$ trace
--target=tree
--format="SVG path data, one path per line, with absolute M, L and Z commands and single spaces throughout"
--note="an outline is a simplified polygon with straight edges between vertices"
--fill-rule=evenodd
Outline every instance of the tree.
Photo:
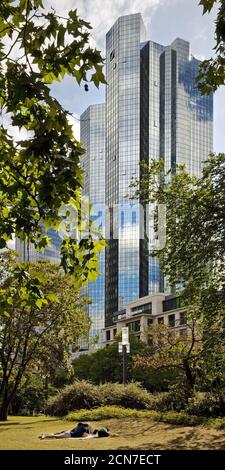
M 78 230 L 83 228 L 80 207 L 81 202 L 82 174 L 80 163 L 80 157 L 84 151 L 79 142 L 74 138 L 72 128 L 68 120 L 68 113 L 52 95 L 50 85 L 56 81 L 60 82 L 67 75 L 71 75 L 78 84 L 92 82 L 98 87 L 100 83 L 106 83 L 102 72 L 103 60 L 99 51 L 89 46 L 90 24 L 79 18 L 76 10 L 68 12 L 68 17 L 59 17 L 53 9 L 47 11 L 42 0 L 6 0 L 0 2 L 0 111 L 2 119 L 0 132 L 0 248 L 5 248 L 8 242 L 14 235 L 42 250 L 50 243 L 45 231 L 51 227 L 57 230 L 60 221 L 59 208 L 71 204 L 78 213 Z M 104 244 L 102 240 L 96 241 L 89 230 L 88 235 L 80 239 L 67 236 L 62 243 L 62 267 L 73 276 L 80 285 L 89 278 L 93 280 L 97 275 L 97 257 Z M 20 131 L 26 132 L 27 138 L 22 139 Z M 12 125 L 13 135 L 9 132 L 8 123 Z M 89 219 L 86 224 L 91 229 L 92 223 Z M 30 287 L 35 288 L 35 283 Z
M 210 156 L 203 169 L 203 175 L 199 178 L 190 176 L 183 166 L 177 166 L 175 175 L 170 171 L 164 174 L 164 161 L 152 161 L 149 166 L 143 163 L 142 189 L 136 191 L 136 197 L 140 197 L 147 203 L 165 204 L 166 208 L 166 243 L 163 249 L 158 253 L 163 271 L 169 278 L 172 285 L 179 284 L 183 279 L 183 286 L 192 288 L 194 280 L 196 287 L 201 285 L 203 290 L 205 285 L 214 285 L 222 294 L 223 282 L 225 238 L 225 154 Z M 158 222 L 156 215 L 155 224 L 157 230 Z M 132 185 L 136 188 L 137 182 Z
M 35 285 L 39 284 L 41 294 L 37 301 L 31 298 L 35 289 L 27 291 L 24 285 L 24 277 L 17 277 L 14 270 L 5 282 L 4 287 L 6 291 L 14 289 L 15 293 L 12 304 L 9 309 L 9 314 L 0 317 L 0 358 L 1 370 L 0 395 L 0 420 L 6 420 L 10 403 L 11 403 L 25 374 L 31 370 L 42 375 L 50 375 L 61 368 L 68 368 L 71 354 L 69 346 L 76 343 L 78 338 L 88 333 L 90 325 L 90 320 L 82 308 L 84 301 L 79 300 L 79 291 L 75 286 L 72 278 L 61 271 L 59 267 L 48 262 L 40 261 L 31 264 L 25 264 L 22 269 L 36 281 Z
M 119 334 L 117 340 L 106 348 L 102 348 L 91 354 L 87 355 L 81 355 L 73 361 L 75 376 L 81 379 L 91 380 L 93 382 L 97 384 L 108 382 L 122 382 L 122 355 L 118 351 Z M 132 375 L 132 365 L 131 356 L 139 352 L 144 351 L 145 347 L 144 343 L 136 339 L 135 335 L 130 335 L 131 355 L 128 355 L 127 370 L 129 380 L 135 379 Z
M 162 271 L 167 277 L 172 287 L 178 287 L 182 294 L 183 304 L 187 306 L 195 306 L 196 315 L 203 323 L 203 349 L 205 365 L 218 363 L 222 368 L 225 340 L 225 275 L 225 154 L 213 155 L 205 163 L 202 178 L 191 177 L 183 166 L 177 166 L 175 174 L 164 173 L 164 161 L 152 161 L 150 166 L 144 165 L 143 169 L 142 188 L 136 192 L 136 197 L 140 196 L 146 203 L 153 202 L 166 205 L 166 243 L 162 250 L 154 252 L 159 258 Z M 156 213 L 155 225 L 157 230 L 158 222 Z M 215 367 L 213 373 L 214 377 L 216 373 Z
M 77 378 L 91 381 L 96 385 L 107 382 L 122 382 L 122 356 L 118 351 L 118 342 L 120 339 L 118 335 L 117 341 L 105 348 L 100 349 L 91 354 L 81 355 L 73 361 L 74 375 Z M 133 360 L 137 355 L 142 356 L 146 354 L 149 349 L 146 344 L 139 340 L 132 334 L 130 334 L 130 349 L 131 353 L 128 355 L 127 368 L 127 377 L 129 381 L 133 380 L 142 383 L 144 387 L 152 391 L 158 391 L 167 390 L 169 383 L 173 382 L 171 371 L 167 370 L 157 371 L 151 367 L 144 367 L 138 368 L 134 367 Z
M 196 379 L 196 374 L 202 360 L 202 337 L 199 324 L 192 313 L 189 317 L 188 323 L 186 325 L 186 337 L 180 336 L 179 332 L 166 325 L 157 324 L 150 327 L 148 331 L 148 336 L 152 343 L 152 345 L 144 356 L 140 355 L 140 354 L 134 357 L 134 363 L 135 367 L 151 367 L 156 370 L 161 370 L 165 369 L 174 370 L 180 380 L 179 371 L 182 371 L 185 377 L 185 391 L 189 397 L 193 392 Z
M 19 415 L 24 414 L 32 416 L 34 412 L 37 413 L 43 411 L 46 401 L 46 392 L 43 379 L 39 375 L 30 373 L 27 377 L 24 376 L 11 404 L 12 415 Z
M 217 17 L 216 21 L 215 34 L 216 43 L 215 50 L 215 57 L 208 60 L 204 60 L 200 66 L 200 70 L 197 78 L 198 82 L 198 86 L 202 94 L 209 94 L 217 90 L 220 86 L 225 84 L 225 5 L 224 0 L 200 0 L 199 4 L 203 6 L 203 14 L 209 13 L 214 6 L 218 6 Z

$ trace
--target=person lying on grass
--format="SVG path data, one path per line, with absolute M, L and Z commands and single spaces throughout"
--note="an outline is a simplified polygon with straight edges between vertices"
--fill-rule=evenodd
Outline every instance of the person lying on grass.
M 88 438 L 101 437 L 105 437 L 109 436 L 109 429 L 107 428 L 95 429 L 94 431 L 92 428 L 89 424 L 83 423 L 78 423 L 78 425 L 74 428 L 72 430 L 68 430 L 49 434 L 42 434 L 38 437 L 41 439 L 51 439 L 56 438 L 54 439 L 71 438 Z

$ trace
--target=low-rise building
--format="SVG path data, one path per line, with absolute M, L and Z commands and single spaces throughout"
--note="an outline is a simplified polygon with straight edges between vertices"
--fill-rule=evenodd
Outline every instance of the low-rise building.
M 114 314 L 114 325 L 105 328 L 105 341 L 106 347 L 114 341 L 115 341 L 115 336 L 120 333 L 123 327 L 128 327 L 130 332 L 134 333 L 136 337 L 146 343 L 149 341 L 148 332 L 150 325 L 155 324 L 164 324 L 176 330 L 178 335 L 186 337 L 187 333 L 187 321 L 185 308 L 181 306 L 180 298 L 172 295 L 168 295 L 161 293 L 159 293 L 140 298 L 127 304 L 126 308 Z

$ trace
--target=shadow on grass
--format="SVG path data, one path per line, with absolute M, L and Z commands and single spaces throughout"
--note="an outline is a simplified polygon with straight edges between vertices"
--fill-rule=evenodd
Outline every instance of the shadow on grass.
M 177 426 L 172 424 L 156 422 L 149 422 L 146 420 L 141 422 L 130 421 L 129 426 L 127 421 L 125 420 L 116 425 L 112 423 L 112 427 L 111 431 L 120 433 L 121 440 L 116 447 L 117 450 L 126 450 L 131 449 L 132 442 L 136 450 L 199 450 L 203 449 L 208 450 L 225 450 L 225 433 L 221 433 L 221 431 L 199 427 Z
M 136 445 L 135 449 L 138 450 L 225 450 L 225 436 L 212 436 L 208 437 L 201 434 L 199 435 L 197 431 L 191 429 L 190 431 L 186 431 L 182 433 L 183 435 L 174 438 L 172 437 L 163 442 L 152 439 L 147 435 L 147 440 L 144 444 Z M 131 448 L 128 446 L 121 446 L 116 450 L 127 450 Z
M 45 423 L 50 422 L 55 423 L 53 422 L 58 421 L 61 419 L 59 418 L 39 419 L 35 420 L 35 418 L 36 417 L 30 417 L 34 419 L 34 420 L 31 424 L 31 422 L 10 422 L 8 421 L 0 422 L 0 428 L 4 426 L 20 426 L 22 430 L 24 427 L 24 426 L 29 425 L 29 427 L 34 427 L 32 426 L 38 423 Z M 28 428 L 24 428 L 26 429 L 28 429 Z
M 12 426 L 22 424 L 19 422 L 10 422 L 6 421 L 2 422 L 0 420 L 0 427 L 7 426 Z

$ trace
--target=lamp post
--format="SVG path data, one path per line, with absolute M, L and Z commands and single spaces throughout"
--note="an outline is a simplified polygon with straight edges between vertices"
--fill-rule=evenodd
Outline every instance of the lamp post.
M 129 331 L 128 327 L 124 327 L 123 329 L 122 327 L 122 342 L 119 342 L 118 345 L 118 349 L 119 353 L 122 353 L 123 364 L 122 373 L 123 378 L 123 382 L 124 386 L 126 384 L 127 362 L 127 353 L 131 352 L 130 351 L 129 335 Z

